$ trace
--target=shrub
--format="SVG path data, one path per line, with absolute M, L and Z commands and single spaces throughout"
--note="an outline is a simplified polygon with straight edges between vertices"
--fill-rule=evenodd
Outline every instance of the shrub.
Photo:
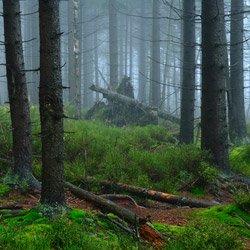
M 242 249 L 243 244 L 240 240 L 239 234 L 229 227 L 225 225 L 222 225 L 214 221 L 207 219 L 201 219 L 203 220 L 192 221 L 187 227 L 174 237 L 174 239 L 170 240 L 169 245 L 167 245 L 165 249 L 168 250 L 172 249 L 174 250 L 178 249 L 179 250 L 223 250 L 228 249 L 235 250 Z

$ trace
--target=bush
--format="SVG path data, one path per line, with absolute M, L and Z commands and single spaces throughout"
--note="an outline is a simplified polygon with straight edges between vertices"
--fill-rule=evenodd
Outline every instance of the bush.
M 248 191 L 240 190 L 242 189 L 235 191 L 234 194 L 234 198 L 235 202 L 239 208 L 246 212 L 250 213 L 250 193 L 248 189 Z
M 243 244 L 240 240 L 239 234 L 229 227 L 225 225 L 222 225 L 214 221 L 207 219 L 201 219 L 203 220 L 192 221 L 187 227 L 174 237 L 174 239 L 170 240 L 169 245 L 166 246 L 165 250 L 204 250 L 223 250 L 228 249 L 235 250 L 242 249 Z

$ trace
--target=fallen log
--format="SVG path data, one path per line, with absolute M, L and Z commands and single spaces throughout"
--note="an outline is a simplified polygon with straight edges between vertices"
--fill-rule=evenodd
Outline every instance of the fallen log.
M 111 90 L 106 89 L 93 85 L 88 88 L 91 90 L 97 92 L 102 93 L 104 98 L 106 98 L 109 100 L 113 101 L 117 101 L 123 103 L 127 105 L 131 105 L 135 107 L 137 107 L 146 111 L 156 111 L 159 117 L 163 119 L 171 121 L 175 123 L 180 123 L 180 119 L 162 111 L 158 110 L 158 108 L 156 107 L 149 106 L 132 98 L 130 98 L 124 95 L 118 93 Z
M 210 207 L 215 206 L 215 204 L 210 202 L 179 196 L 147 189 L 126 184 L 119 183 L 115 183 L 108 181 L 102 181 L 101 184 L 106 187 L 112 188 L 117 191 L 128 192 L 130 193 L 141 197 L 159 201 L 164 202 L 165 202 L 179 206 L 186 206 L 200 208 L 206 208 Z
M 143 219 L 139 216 L 133 212 L 109 200 L 105 199 L 87 191 L 77 187 L 69 182 L 65 182 L 65 187 L 69 188 L 69 189 L 73 194 L 79 198 L 86 200 L 93 203 L 94 204 L 98 207 L 106 211 L 111 212 L 130 224 L 136 227 L 136 228 L 139 227 L 140 238 L 146 241 L 150 241 L 155 247 L 160 248 L 165 244 L 166 244 L 166 242 L 160 234 L 155 230 L 148 225 L 146 221 L 142 223 Z M 143 228 L 140 230 L 141 226 Z

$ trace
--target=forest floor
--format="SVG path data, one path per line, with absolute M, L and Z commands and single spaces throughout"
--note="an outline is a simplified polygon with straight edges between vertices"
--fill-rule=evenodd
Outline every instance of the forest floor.
M 174 205 L 169 204 L 155 201 L 148 201 L 140 202 L 140 206 L 128 199 L 121 199 L 114 202 L 132 211 L 138 215 L 144 217 L 150 215 L 153 223 L 157 222 L 176 226 L 185 226 L 193 218 L 192 216 L 199 208 L 182 207 L 178 207 Z M 21 209 L 24 210 L 38 207 L 37 206 L 40 198 L 40 190 L 29 190 L 28 192 L 19 190 L 13 190 L 3 195 L 1 201 L 0 206 L 15 205 L 21 206 Z M 66 191 L 66 199 L 67 205 L 73 208 L 78 209 L 89 211 L 95 211 L 99 212 L 102 208 L 97 208 L 95 205 L 83 200 L 76 197 L 70 191 Z M 233 195 L 226 190 L 220 190 L 219 194 L 210 194 L 202 195 L 201 200 L 210 201 L 214 201 L 218 202 L 223 205 L 231 204 L 233 201 Z M 193 197 L 190 192 L 184 191 L 179 195 L 186 197 Z M 250 240 L 247 239 L 245 243 L 246 249 L 250 249 Z

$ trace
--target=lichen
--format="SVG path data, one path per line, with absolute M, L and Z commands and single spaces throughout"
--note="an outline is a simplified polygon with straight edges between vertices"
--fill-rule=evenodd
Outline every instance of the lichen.
M 39 203 L 37 208 L 39 212 L 44 216 L 42 217 L 52 218 L 54 219 L 64 215 L 68 213 L 69 212 L 69 208 L 66 206 L 59 204 L 55 203 L 52 205 L 46 202 L 42 203 L 44 204 Z

